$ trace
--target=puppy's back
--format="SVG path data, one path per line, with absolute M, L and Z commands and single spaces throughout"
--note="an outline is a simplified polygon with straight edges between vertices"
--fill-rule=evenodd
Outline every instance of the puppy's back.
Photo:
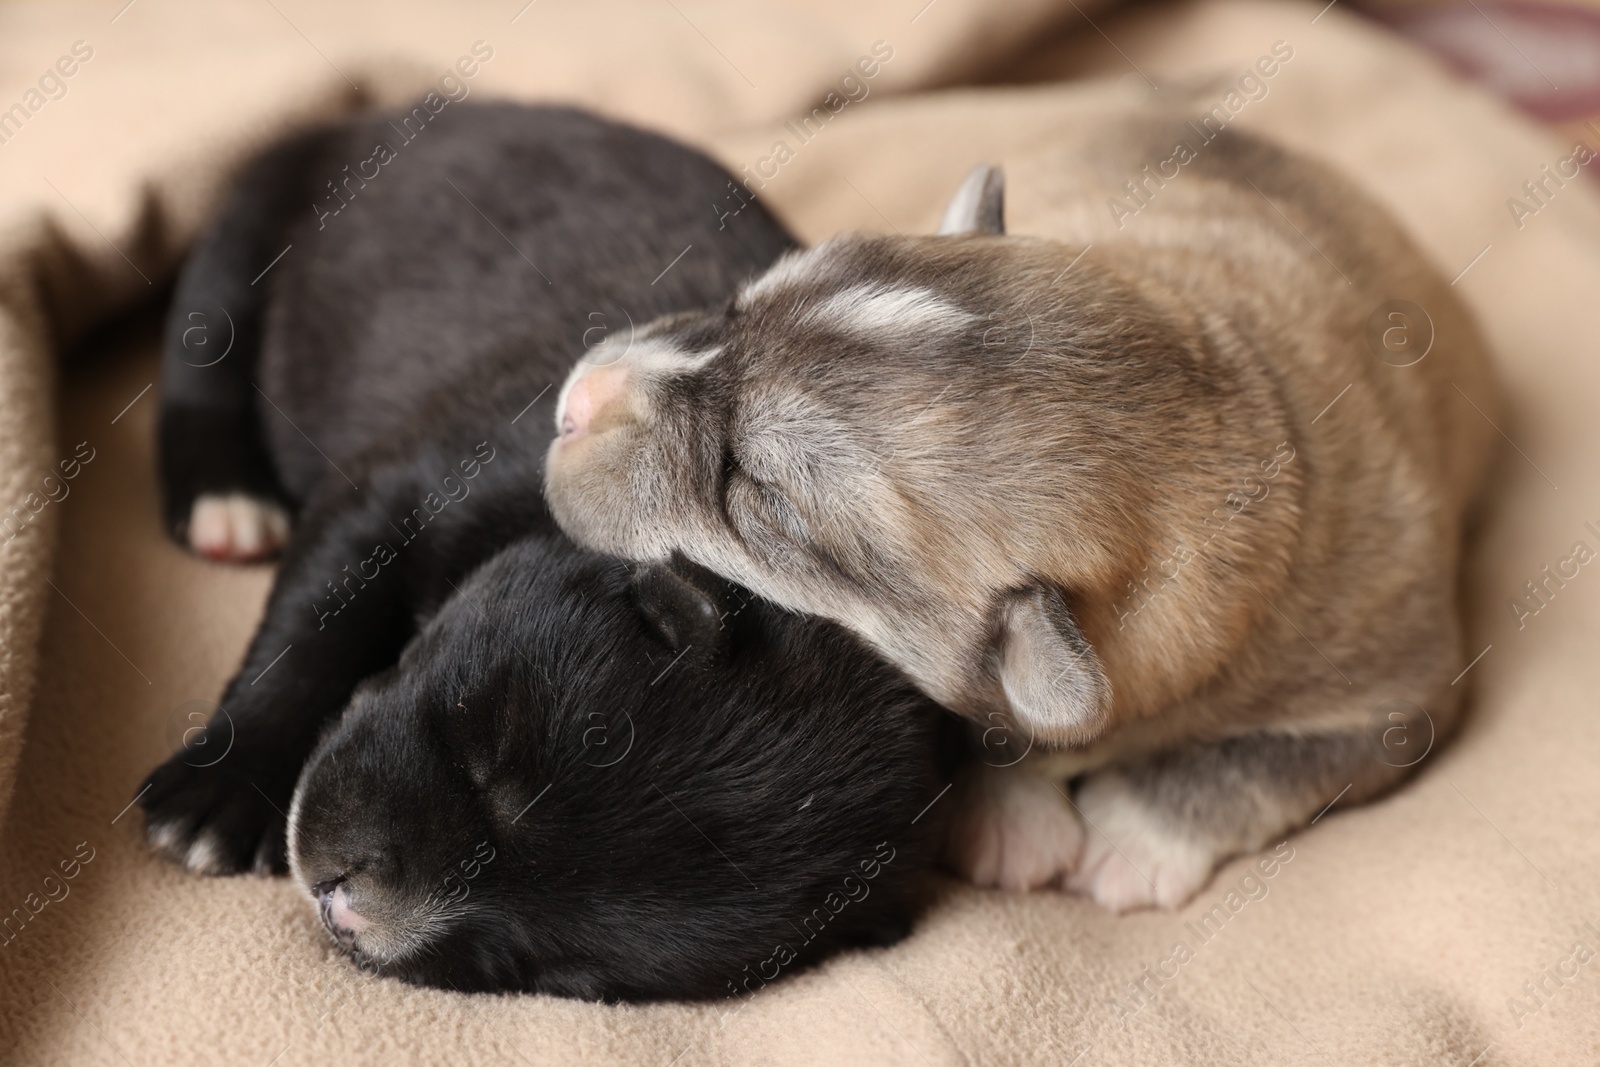
M 1075 128 L 1048 148 L 1010 166 L 1008 176 L 1018 189 L 1012 230 L 1094 248 L 1093 255 L 1145 284 L 1204 297 L 1218 319 L 1229 317 L 1280 341 L 1260 362 L 1284 368 L 1275 383 L 1308 432 L 1365 433 L 1362 418 L 1336 414 L 1337 406 L 1310 424 L 1347 385 L 1355 387 L 1339 401 L 1370 405 L 1421 469 L 1453 523 L 1473 495 L 1489 451 L 1496 405 L 1486 352 L 1470 313 L 1392 214 L 1332 167 L 1230 127 L 1219 131 L 1175 107 L 1165 111 L 1136 108 Z
M 305 435 L 278 419 L 266 419 L 290 489 L 303 493 L 328 467 L 306 436 L 339 465 L 378 442 L 405 437 L 425 423 L 435 435 L 517 415 L 547 384 L 553 389 L 583 349 L 605 344 L 624 350 L 635 328 L 659 315 L 717 303 L 793 243 L 759 203 L 723 220 L 711 206 L 724 197 L 729 176 L 709 158 L 667 138 L 571 109 L 457 103 L 432 116 L 418 133 L 416 111 L 363 116 L 320 135 L 305 167 L 305 209 L 283 236 L 291 250 L 270 276 L 274 291 L 262 354 L 263 388 Z M 527 414 L 531 426 L 549 426 L 548 411 Z

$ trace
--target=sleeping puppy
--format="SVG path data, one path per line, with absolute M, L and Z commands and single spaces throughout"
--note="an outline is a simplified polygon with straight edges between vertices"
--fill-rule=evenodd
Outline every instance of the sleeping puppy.
M 1057 755 L 1005 773 L 980 766 L 970 783 L 952 858 L 979 883 L 1027 887 L 1065 880 L 1112 908 L 1183 904 L 1226 856 L 1264 845 L 1332 803 L 1358 803 L 1395 784 L 1416 760 L 1386 750 L 1411 728 L 1412 752 L 1454 724 L 1463 661 L 1456 587 L 1463 515 L 1488 454 L 1490 399 L 1482 344 L 1463 306 L 1386 213 L 1329 170 L 1231 129 L 1187 150 L 1178 178 L 1150 177 L 1199 127 L 1147 110 L 1083 124 L 1034 168 L 1049 191 L 1033 211 L 1041 236 L 1002 236 L 999 172 L 975 171 L 935 237 L 844 236 L 786 257 L 719 311 L 666 318 L 644 330 L 624 360 L 578 364 L 565 384 L 546 487 L 557 521 L 583 545 L 645 561 L 679 552 L 783 605 L 845 623 L 951 709 Z M 1080 774 L 1071 803 L 1056 782 Z
M 525 990 L 604 1000 L 748 996 L 768 980 L 811 964 L 846 945 L 893 943 L 905 935 L 934 843 L 922 814 L 938 787 L 932 749 L 935 708 L 836 625 L 783 612 L 693 567 L 628 569 L 614 559 L 578 551 L 558 535 L 535 536 L 512 543 L 466 579 L 405 649 L 396 667 L 365 682 L 306 764 L 289 810 L 289 865 L 339 944 L 367 969 L 454 990 Z
M 723 226 L 711 208 L 730 179 L 707 158 L 667 140 L 574 111 L 460 104 L 439 115 L 367 116 L 285 141 L 249 166 L 182 273 L 167 330 L 160 429 L 161 474 L 172 533 L 200 554 L 236 561 L 274 552 L 293 523 L 261 626 L 203 736 L 156 768 L 138 796 L 152 843 L 196 873 L 292 872 L 338 944 L 376 971 L 457 989 L 520 989 L 608 999 L 727 995 L 817 960 L 844 944 L 891 941 L 906 930 L 932 850 L 936 707 L 842 629 L 782 612 L 681 560 L 640 567 L 581 551 L 557 531 L 541 497 L 545 431 L 575 343 L 602 354 L 626 350 L 630 322 L 723 300 L 793 243 L 759 204 Z

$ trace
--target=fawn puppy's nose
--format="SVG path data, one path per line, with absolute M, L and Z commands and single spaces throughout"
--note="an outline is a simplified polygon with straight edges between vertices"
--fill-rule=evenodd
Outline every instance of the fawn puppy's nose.
M 348 944 L 358 934 L 368 926 L 368 921 L 353 909 L 350 902 L 348 890 L 341 879 L 320 884 L 314 888 L 322 920 L 331 933 L 342 943 Z
M 572 383 L 565 398 L 560 419 L 560 436 L 563 441 L 570 441 L 584 436 L 596 425 L 599 414 L 623 393 L 627 380 L 627 370 L 617 366 L 607 366 L 590 370 Z

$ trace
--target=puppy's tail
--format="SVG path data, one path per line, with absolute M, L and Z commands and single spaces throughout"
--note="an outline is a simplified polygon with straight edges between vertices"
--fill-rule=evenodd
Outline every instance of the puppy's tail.
M 165 325 L 158 441 L 159 467 L 167 529 L 178 541 L 216 558 L 243 559 L 272 554 L 287 534 L 287 502 L 268 451 L 259 417 L 255 383 L 273 271 L 286 251 L 291 220 L 310 210 L 310 169 L 330 131 L 324 128 L 279 143 L 248 164 L 225 199 L 219 215 L 200 236 L 180 275 Z

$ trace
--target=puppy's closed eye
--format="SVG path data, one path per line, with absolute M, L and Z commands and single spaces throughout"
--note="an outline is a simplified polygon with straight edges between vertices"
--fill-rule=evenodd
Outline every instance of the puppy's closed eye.
M 725 454 L 723 480 L 723 509 L 733 528 L 748 539 L 758 539 L 776 542 L 765 547 L 773 549 L 784 543 L 806 542 L 810 540 L 810 530 L 805 520 L 784 492 L 774 483 L 759 477 L 739 462 L 733 450 L 729 449 Z
M 490 695 L 468 692 L 451 701 L 448 697 L 438 703 L 433 720 L 434 735 L 476 789 L 483 790 L 494 782 L 510 756 L 501 742 L 505 739 L 494 737 L 492 725 L 496 719 L 491 702 L 495 699 Z

